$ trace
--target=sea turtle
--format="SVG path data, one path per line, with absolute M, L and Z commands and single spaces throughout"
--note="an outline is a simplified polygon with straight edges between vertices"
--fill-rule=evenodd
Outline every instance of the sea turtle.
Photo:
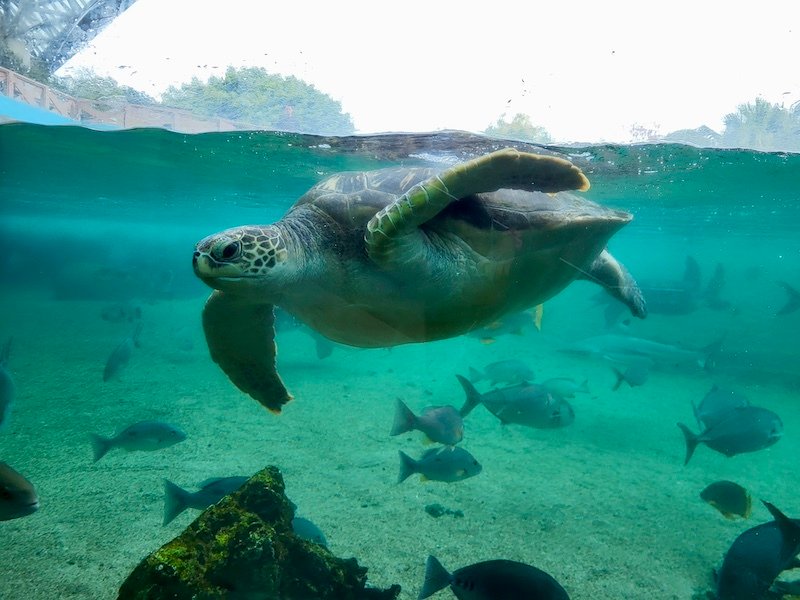
M 280 306 L 320 333 L 338 342 L 359 347 L 384 347 L 453 337 L 487 325 L 505 314 L 543 303 L 579 277 L 595 281 L 629 306 L 634 316 L 645 317 L 645 304 L 639 288 L 626 269 L 604 249 L 609 238 L 632 218 L 629 213 L 608 209 L 563 191 L 588 189 L 590 184 L 579 168 L 563 158 L 521 152 L 509 147 L 444 169 L 402 167 L 334 174 L 311 188 L 275 224 L 237 227 L 204 238 L 196 245 L 192 263 L 197 276 L 214 289 L 203 310 L 203 325 L 212 357 L 236 386 L 276 413 L 291 398 L 276 371 L 273 305 Z

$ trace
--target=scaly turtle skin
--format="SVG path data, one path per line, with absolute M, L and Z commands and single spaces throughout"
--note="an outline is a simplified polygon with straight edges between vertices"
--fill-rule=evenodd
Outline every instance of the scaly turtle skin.
M 278 305 L 333 341 L 360 347 L 382 347 L 454 337 L 494 322 L 507 313 L 523 310 L 548 300 L 577 278 L 592 279 L 630 307 L 633 314 L 644 318 L 646 311 L 640 290 L 628 272 L 604 249 L 609 238 L 632 218 L 628 213 L 608 209 L 563 191 L 588 189 L 589 182 L 579 169 L 567 160 L 504 149 L 440 171 L 428 168 L 396 168 L 335 174 L 312 188 L 276 224 L 236 227 L 205 238 L 196 245 L 193 262 L 196 275 L 215 290 L 204 308 L 203 323 L 212 357 L 238 387 L 275 412 L 291 398 L 276 371 L 273 305 Z

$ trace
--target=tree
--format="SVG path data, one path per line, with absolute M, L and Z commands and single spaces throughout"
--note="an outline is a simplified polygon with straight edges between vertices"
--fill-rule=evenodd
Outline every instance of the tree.
M 756 98 L 753 103 L 745 103 L 738 106 L 736 112 L 727 114 L 724 119 L 725 128 L 721 138 L 721 145 L 728 147 L 737 147 L 768 151 L 800 151 L 800 113 L 789 110 L 780 105 L 770 103 L 762 98 Z
M 156 100 L 145 93 L 134 89 L 128 86 L 120 85 L 117 81 L 110 77 L 99 76 L 90 69 L 80 68 L 68 76 L 62 77 L 52 76 L 49 81 L 50 85 L 73 97 L 97 101 L 99 106 L 123 102 L 146 105 L 158 104 Z
M 529 116 L 521 113 L 517 113 L 510 122 L 505 120 L 505 115 L 501 116 L 496 122 L 485 129 L 484 134 L 496 137 L 542 144 L 552 143 L 552 138 L 548 131 L 543 127 L 532 124 Z
M 270 74 L 264 68 L 250 67 L 235 68 L 229 67 L 223 77 L 213 76 L 205 83 L 196 78 L 178 88 L 172 86 L 163 94 L 162 101 L 166 105 L 187 109 L 199 114 L 225 118 L 271 129 L 327 135 L 346 135 L 354 132 L 354 126 L 349 114 L 342 112 L 341 104 L 312 86 L 292 76 L 286 77 Z

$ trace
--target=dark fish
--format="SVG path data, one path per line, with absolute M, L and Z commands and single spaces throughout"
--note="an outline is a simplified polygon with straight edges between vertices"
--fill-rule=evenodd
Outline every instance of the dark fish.
M 733 519 L 738 516 L 746 519 L 750 516 L 752 505 L 752 500 L 750 495 L 745 488 L 734 482 L 723 480 L 712 483 L 707 486 L 700 494 L 701 498 L 715 508 L 727 519 Z
M 541 330 L 542 309 L 542 305 L 538 305 L 529 311 L 524 311 L 508 314 L 484 327 L 472 331 L 467 335 L 477 338 L 484 344 L 490 344 L 495 342 L 497 337 L 508 334 L 519 335 L 523 335 L 525 328 L 533 326 L 536 330 Z
M 563 398 L 573 398 L 578 393 L 590 393 L 588 385 L 588 379 L 584 379 L 580 384 L 572 378 L 562 377 L 548 379 L 540 384 L 553 394 L 557 395 Z
M 0 521 L 4 521 L 22 517 L 32 514 L 39 508 L 39 501 L 33 485 L 24 477 L 5 462 L 0 462 Z
M 776 413 L 764 408 L 752 406 L 746 406 L 733 409 L 727 416 L 712 427 L 708 427 L 701 434 L 693 434 L 685 424 L 678 423 L 679 428 L 683 431 L 686 441 L 686 456 L 684 465 L 688 464 L 698 444 L 705 443 L 708 447 L 729 457 L 739 454 L 761 450 L 775 444 L 781 437 L 783 433 L 783 426 L 780 418 Z
M 414 430 L 421 431 L 432 441 L 448 445 L 455 445 L 463 439 L 463 419 L 457 410 L 451 406 L 434 406 L 425 408 L 418 417 L 398 398 L 394 422 L 390 434 L 394 436 Z
M 142 325 L 138 323 L 131 336 L 127 337 L 116 347 L 108 358 L 103 373 L 103 381 L 108 381 L 116 377 L 128 363 L 134 348 L 139 346 L 139 337 Z
M 190 492 L 165 479 L 164 484 L 165 494 L 164 513 L 162 525 L 166 525 L 188 508 L 202 510 L 218 502 L 224 497 L 240 488 L 249 478 L 244 476 L 233 476 L 229 477 L 208 479 L 199 485 L 200 489 L 195 492 Z
M 733 391 L 721 389 L 714 385 L 710 391 L 706 394 L 700 404 L 696 406 L 692 403 L 693 410 L 699 426 L 707 428 L 712 427 L 725 419 L 732 410 L 741 407 L 751 406 L 749 400 L 741 394 Z
M 624 372 L 615 367 L 611 367 L 616 377 L 616 381 L 611 390 L 617 391 L 623 383 L 627 383 L 631 387 L 637 387 L 643 385 L 649 378 L 651 368 L 649 362 L 645 361 L 639 361 L 633 363 L 626 367 Z
M 399 450 L 400 462 L 400 469 L 398 479 L 398 484 L 417 472 L 421 474 L 423 480 L 431 480 L 451 483 L 463 480 L 481 473 L 482 467 L 472 455 L 461 447 L 449 447 L 433 448 L 426 451 L 419 460 L 415 460 Z
M 15 397 L 15 386 L 8 368 L 8 364 L 11 350 L 12 339 L 10 337 L 0 349 L 0 431 L 4 430 L 8 425 Z
M 510 359 L 494 362 L 486 365 L 482 371 L 469 367 L 470 379 L 473 383 L 489 379 L 490 385 L 495 385 L 498 383 L 506 383 L 513 384 L 532 381 L 534 377 L 533 371 L 523 361 L 516 359 Z
M 564 399 L 552 393 L 542 385 L 532 384 L 522 384 L 493 390 L 482 394 L 464 377 L 456 375 L 466 394 L 466 401 L 460 412 L 465 418 L 478 404 L 482 404 L 504 424 L 514 424 L 541 429 L 559 428 L 570 425 L 574 420 L 574 412 L 570 404 Z
M 302 517 L 293 517 L 292 524 L 293 531 L 298 537 L 321 545 L 327 547 L 327 541 L 323 532 L 311 521 Z
M 425 581 L 417 599 L 422 600 L 449 586 L 458 600 L 569 600 L 569 596 L 560 584 L 549 574 L 533 566 L 509 560 L 493 560 L 476 563 L 449 573 L 434 556 L 429 556 L 426 563 Z
M 153 451 L 169 447 L 186 439 L 186 434 L 178 428 L 166 423 L 155 421 L 142 421 L 128 427 L 113 438 L 107 438 L 91 433 L 91 438 L 95 462 L 102 458 L 110 449 L 119 447 L 129 451 Z
M 783 287 L 787 294 L 787 300 L 785 305 L 778 311 L 777 315 L 782 316 L 793 313 L 799 309 L 800 309 L 800 292 L 794 288 L 794 287 L 783 281 L 777 282 Z
M 770 587 L 781 572 L 792 567 L 800 550 L 800 519 L 790 519 L 770 503 L 763 501 L 775 520 L 750 528 L 738 536 L 726 554 L 718 576 L 717 600 L 760 600 L 768 597 L 767 593 Z
M 101 318 L 112 323 L 127 322 L 131 323 L 140 320 L 142 315 L 141 307 L 130 304 L 116 303 L 104 307 L 101 312 Z

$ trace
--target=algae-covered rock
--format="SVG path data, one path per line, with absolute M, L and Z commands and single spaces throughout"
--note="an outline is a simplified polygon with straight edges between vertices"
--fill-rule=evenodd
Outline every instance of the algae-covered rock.
M 300 600 L 321 599 L 362 600 L 388 600 L 398 598 L 400 587 L 396 585 L 385 591 L 366 587 L 366 568 L 360 567 L 355 559 L 339 559 L 322 546 L 297 537 L 292 530 L 293 507 L 285 495 L 282 476 L 276 467 L 267 467 L 255 475 L 241 488 L 204 512 L 179 536 L 150 555 L 137 566 L 119 590 L 119 600 L 194 599 Z

